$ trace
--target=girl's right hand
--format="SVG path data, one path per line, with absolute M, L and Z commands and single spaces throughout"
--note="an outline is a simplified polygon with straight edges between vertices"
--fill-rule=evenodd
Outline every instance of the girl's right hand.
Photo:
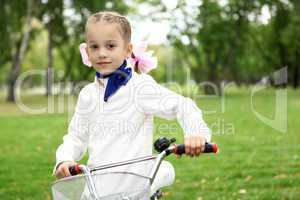
M 75 161 L 66 161 L 61 163 L 60 163 L 57 168 L 55 172 L 55 174 L 56 178 L 60 179 L 66 177 L 71 176 L 70 172 L 69 171 L 69 167 L 73 166 L 77 164 Z

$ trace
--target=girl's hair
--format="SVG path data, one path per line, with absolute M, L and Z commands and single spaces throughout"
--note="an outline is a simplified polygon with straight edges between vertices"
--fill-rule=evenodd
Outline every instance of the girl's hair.
M 120 27 L 121 34 L 126 42 L 130 42 L 131 40 L 131 26 L 129 21 L 128 21 L 126 17 L 116 12 L 106 11 L 102 11 L 91 15 L 86 22 L 85 30 L 86 34 L 88 30 L 88 26 L 92 23 L 99 22 L 104 22 L 118 24 Z

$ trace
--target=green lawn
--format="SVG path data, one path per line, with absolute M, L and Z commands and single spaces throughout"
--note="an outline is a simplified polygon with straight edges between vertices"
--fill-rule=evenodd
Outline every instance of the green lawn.
M 174 165 L 176 170 L 176 180 L 175 184 L 164 190 L 165 199 L 187 200 L 226 199 L 300 199 L 300 137 L 298 129 L 300 129 L 300 91 L 288 90 L 288 129 L 287 133 L 282 133 L 273 129 L 262 122 L 254 115 L 250 105 L 250 93 L 247 89 L 243 91 L 233 91 L 226 95 L 224 103 L 225 112 L 222 112 L 219 98 L 207 98 L 201 99 L 196 103 L 204 110 L 217 111 L 210 114 L 205 114 L 204 117 L 208 124 L 214 127 L 213 141 L 219 144 L 220 153 L 216 155 L 204 155 L 196 159 L 184 157 L 180 159 L 168 158 Z M 51 199 L 50 186 L 54 179 L 51 175 L 53 166 L 55 162 L 55 150 L 62 140 L 62 136 L 66 133 L 68 122 L 68 114 L 62 113 L 32 115 L 24 113 L 13 104 L 4 103 L 3 96 L 0 102 L 0 139 L 1 143 L 0 150 L 0 200 L 34 199 L 38 200 L 45 199 Z M 275 99 L 274 90 L 270 90 L 254 97 L 255 109 L 260 113 L 270 117 L 274 115 Z M 182 134 L 180 130 L 172 132 L 160 125 L 167 122 L 156 118 L 156 136 L 173 136 L 182 142 Z M 44 97 L 24 97 L 24 102 L 32 107 L 41 107 L 48 102 Z M 169 123 L 175 127 L 179 127 L 174 121 Z

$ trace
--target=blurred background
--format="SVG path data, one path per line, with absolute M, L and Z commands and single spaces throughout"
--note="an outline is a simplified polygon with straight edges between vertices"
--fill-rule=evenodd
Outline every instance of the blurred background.
M 132 0 L 122 1 L 107 1 L 103 0 L 87 1 L 72 0 L 58 1 L 52 0 L 32 1 L 10 1 L 2 0 L 1 13 L 1 33 L 0 84 L 7 101 L 14 101 L 14 85 L 18 76 L 22 73 L 34 69 L 39 69 L 47 72 L 46 81 L 42 83 L 37 76 L 30 76 L 28 81 L 29 87 L 38 86 L 45 88 L 45 94 L 53 94 L 52 85 L 58 82 L 69 82 L 74 83 L 84 80 L 89 80 L 94 75 L 93 70 L 83 67 L 78 50 L 78 45 L 84 41 L 84 24 L 89 15 L 100 10 L 114 10 L 128 16 L 133 26 L 133 42 L 144 40 L 148 41 L 159 60 L 159 68 L 151 74 L 160 82 L 176 81 L 183 84 L 186 80 L 186 71 L 192 72 L 192 79 L 198 82 L 209 81 L 218 85 L 223 81 L 234 81 L 238 86 L 254 84 L 271 72 L 284 67 L 288 67 L 288 85 L 293 88 L 297 88 L 299 84 L 300 18 L 299 1 L 294 0 L 264 0 L 242 1 L 227 0 L 213 1 L 189 0 L 191 1 L 166 0 L 136 1 Z
M 78 48 L 79 44 L 84 41 L 84 28 L 86 19 L 90 14 L 103 10 L 113 10 L 127 16 L 132 25 L 133 43 L 143 40 L 148 41 L 148 49 L 153 51 L 159 62 L 158 67 L 150 73 L 158 82 L 186 96 L 192 97 L 203 111 L 205 119 L 213 132 L 213 140 L 220 144 L 223 152 L 216 156 L 204 156 L 198 160 L 185 158 L 179 160 L 171 158 L 177 171 L 177 180 L 173 187 L 165 189 L 164 196 L 168 199 L 300 199 L 300 178 L 299 145 L 300 139 L 298 134 L 300 107 L 299 79 L 300 73 L 300 0 L 294 0 L 122 0 L 1 0 L 0 13 L 0 125 L 0 161 L 0 199 L 51 199 L 50 186 L 54 179 L 50 174 L 55 161 L 55 151 L 65 133 L 76 102 L 77 94 L 83 86 L 94 79 L 94 69 L 85 67 L 82 63 Z M 159 119 L 155 119 L 156 128 L 154 137 L 171 136 L 182 140 L 182 132 L 176 121 L 169 122 Z

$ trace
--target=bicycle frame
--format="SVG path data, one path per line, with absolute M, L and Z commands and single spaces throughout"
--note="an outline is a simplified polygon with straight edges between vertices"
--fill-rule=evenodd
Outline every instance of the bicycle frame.
M 150 175 L 150 183 L 151 187 L 156 175 L 158 170 L 164 158 L 172 152 L 175 147 L 171 146 L 171 147 L 155 156 L 156 155 L 142 157 L 128 160 L 120 162 L 104 165 L 93 168 L 94 169 L 90 169 L 86 166 L 84 165 L 79 165 L 79 167 L 82 172 L 85 176 L 86 182 L 90 193 L 93 200 L 98 200 L 100 199 L 98 194 L 97 193 L 92 177 L 91 173 L 95 171 L 100 170 L 127 165 L 151 160 L 155 160 L 155 162 L 151 170 Z

